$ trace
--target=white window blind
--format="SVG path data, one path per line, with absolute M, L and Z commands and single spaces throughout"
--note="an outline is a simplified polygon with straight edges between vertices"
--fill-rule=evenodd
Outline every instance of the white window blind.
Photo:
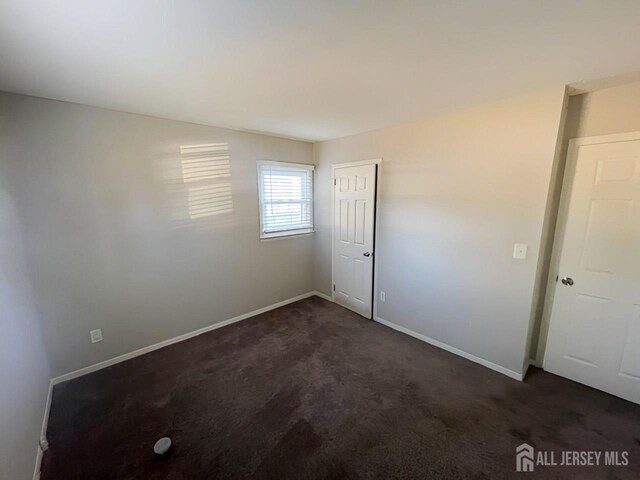
M 307 233 L 313 232 L 313 165 L 309 165 L 266 161 L 259 161 L 258 166 L 258 172 L 261 230 L 260 234 L 261 238 L 266 238 Z

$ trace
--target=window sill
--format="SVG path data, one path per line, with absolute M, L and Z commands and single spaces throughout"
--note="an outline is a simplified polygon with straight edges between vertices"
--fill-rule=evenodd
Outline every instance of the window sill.
M 296 231 L 276 232 L 267 234 L 263 234 L 259 237 L 261 242 L 265 242 L 277 240 L 289 239 L 297 237 L 301 237 L 313 235 L 316 231 L 313 229 L 304 229 L 306 230 Z

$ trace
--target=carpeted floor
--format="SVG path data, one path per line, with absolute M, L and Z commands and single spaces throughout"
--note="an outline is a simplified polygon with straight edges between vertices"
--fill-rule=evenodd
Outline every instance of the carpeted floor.
M 319 479 L 470 478 L 474 479 L 529 478 L 638 478 L 640 470 L 640 406 L 535 369 L 522 383 L 356 315 L 329 302 L 313 297 L 171 346 L 55 387 L 48 430 L 50 446 L 43 459 L 42 479 Z M 630 451 L 628 467 L 537 467 L 534 473 L 515 473 L 515 448 L 525 441 L 538 449 L 556 451 L 569 450 Z M 152 449 L 156 438 L 169 435 L 176 446 L 167 458 L 156 457 Z

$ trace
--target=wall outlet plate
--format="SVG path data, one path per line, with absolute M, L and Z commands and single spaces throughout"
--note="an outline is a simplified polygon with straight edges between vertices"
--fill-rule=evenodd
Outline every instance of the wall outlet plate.
M 515 259 L 526 259 L 527 253 L 527 244 L 514 244 L 513 257 Z
M 97 343 L 102 341 L 103 340 L 102 331 L 101 329 L 90 330 L 90 334 L 91 342 L 93 343 Z

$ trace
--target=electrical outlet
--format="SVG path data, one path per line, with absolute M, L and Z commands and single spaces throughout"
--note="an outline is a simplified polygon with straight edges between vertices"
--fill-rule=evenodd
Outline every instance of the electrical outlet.
M 516 259 L 522 259 L 520 260 L 526 259 L 527 255 L 527 244 L 516 244 L 514 245 L 513 258 Z
M 97 343 L 102 341 L 103 340 L 102 331 L 101 329 L 97 329 L 95 330 L 91 330 L 90 333 L 91 342 L 93 343 Z
M 380 301 L 384 303 L 386 300 L 386 293 L 383 291 L 381 291 L 380 294 Z

